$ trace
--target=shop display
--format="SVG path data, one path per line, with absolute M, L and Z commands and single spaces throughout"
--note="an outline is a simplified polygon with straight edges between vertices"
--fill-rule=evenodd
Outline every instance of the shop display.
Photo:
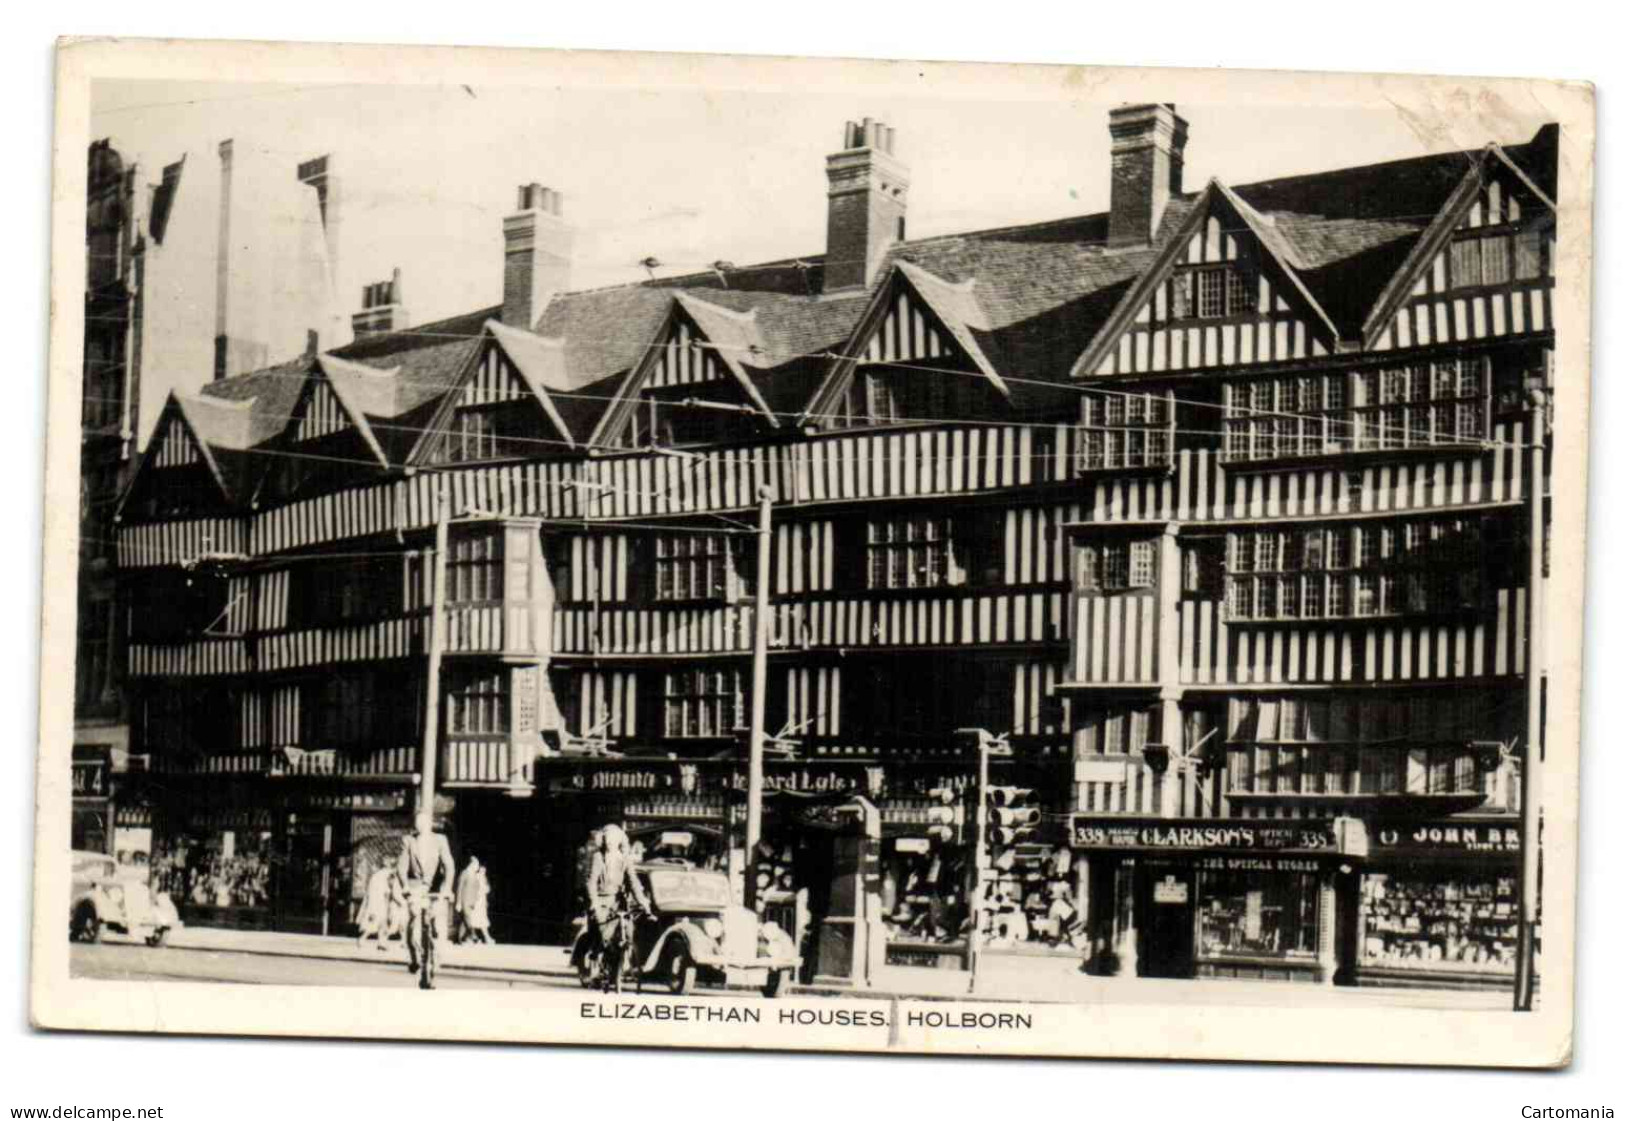
M 939 845 L 912 839 L 889 840 L 883 850 L 882 904 L 888 942 L 955 944 L 963 942 L 969 914 L 965 899 L 967 849 L 960 845 Z
M 1032 845 L 1005 851 L 987 876 L 987 905 L 983 931 L 988 949 L 1011 949 L 1026 946 L 1037 946 L 1080 950 L 1088 944 L 1071 880 L 1072 855 L 1069 849 Z
M 165 839 L 166 843 L 155 848 L 152 859 L 152 886 L 184 905 L 217 908 L 265 908 L 269 903 L 273 857 L 272 834 L 267 830 L 246 829 L 183 834 Z
M 1204 958 L 1245 957 L 1314 958 L 1318 945 L 1319 892 L 1314 873 L 1202 870 L 1198 888 L 1198 954 Z
M 1514 973 L 1517 944 L 1516 878 L 1511 875 L 1457 876 L 1447 879 L 1367 873 L 1362 884 L 1363 935 L 1360 958 L 1362 965 L 1379 968 L 1473 972 Z

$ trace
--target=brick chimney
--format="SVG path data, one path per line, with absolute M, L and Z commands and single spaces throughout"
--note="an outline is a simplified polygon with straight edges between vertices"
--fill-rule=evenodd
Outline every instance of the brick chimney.
M 865 290 L 873 281 L 889 247 L 904 240 L 909 169 L 894 156 L 895 129 L 867 117 L 861 122 L 846 122 L 843 149 L 827 157 L 828 195 L 828 218 L 824 281 L 824 293 Z
M 568 289 L 574 232 L 562 219 L 562 193 L 532 183 L 518 187 L 517 211 L 502 220 L 505 243 L 503 303 L 500 320 L 506 325 L 527 330 L 532 329 L 552 296 Z
M 1188 132 L 1187 122 L 1177 115 L 1173 103 L 1125 106 L 1112 110 L 1108 119 L 1112 144 L 1112 169 L 1108 242 L 1112 248 L 1149 245 L 1155 234 L 1169 198 L 1182 192 L 1183 154 Z
M 373 334 L 402 330 L 409 325 L 402 301 L 401 269 L 395 268 L 390 280 L 378 282 L 364 286 L 362 294 L 362 310 L 351 315 L 353 334 L 358 339 Z

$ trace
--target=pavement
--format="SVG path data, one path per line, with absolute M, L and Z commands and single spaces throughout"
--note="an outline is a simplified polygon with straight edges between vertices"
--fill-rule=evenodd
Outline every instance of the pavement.
M 1171 980 L 1090 976 L 1079 972 L 1077 960 L 1064 955 L 984 954 L 973 994 L 965 971 L 906 966 L 882 966 L 869 987 L 822 984 L 795 986 L 795 995 L 849 998 L 1084 1004 L 1217 1004 L 1239 1006 L 1413 1007 L 1447 1009 L 1505 1009 L 1511 994 L 1499 991 L 1336 987 L 1302 983 L 1225 980 Z M 373 940 L 358 948 L 354 939 L 314 935 L 188 927 L 172 931 L 166 947 L 154 950 L 137 945 L 74 946 L 73 971 L 76 976 L 331 985 L 408 983 L 404 947 L 396 940 L 381 952 Z M 567 948 L 555 946 L 447 944 L 442 961 L 442 981 L 459 988 L 576 988 Z

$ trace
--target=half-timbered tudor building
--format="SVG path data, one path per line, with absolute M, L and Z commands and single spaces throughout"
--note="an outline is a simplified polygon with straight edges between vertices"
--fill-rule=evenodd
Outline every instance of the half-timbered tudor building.
M 878 900 L 892 942 L 917 947 L 957 936 L 964 852 L 927 828 L 933 790 L 966 787 L 976 759 L 956 728 L 1009 734 L 994 781 L 1036 791 L 1045 825 L 1001 866 L 992 952 L 1071 952 L 1103 972 L 1491 983 L 1511 970 L 1517 751 L 1527 679 L 1529 462 L 1536 443 L 1526 387 L 1544 382 L 1551 347 L 1556 129 L 1524 142 L 1246 185 L 1181 183 L 1186 125 L 1168 105 L 1111 114 L 1111 211 L 1034 225 L 908 240 L 908 173 L 884 124 L 852 124 L 830 160 L 825 254 L 591 291 L 569 290 L 570 233 L 556 193 L 526 186 L 505 225 L 504 304 L 225 380 L 171 403 L 120 514 L 141 740 L 154 758 L 163 873 L 200 916 L 337 930 L 348 922 L 378 837 L 403 825 L 419 773 L 436 494 L 451 502 L 438 745 L 439 807 L 456 847 L 492 869 L 499 938 L 557 938 L 578 906 L 579 851 L 593 826 L 623 820 L 647 850 L 725 864 L 740 835 L 758 548 L 768 547 L 767 838 L 774 853 L 797 852 L 798 808 L 828 796 L 861 796 L 880 810 Z M 775 886 L 820 892 L 818 859 L 786 863 Z M 771 533 L 754 532 L 762 492 L 771 496 Z

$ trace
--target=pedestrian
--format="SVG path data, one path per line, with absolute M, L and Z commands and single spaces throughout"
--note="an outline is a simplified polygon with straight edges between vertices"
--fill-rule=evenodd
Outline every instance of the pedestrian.
M 419 942 L 423 940 L 423 924 L 427 922 L 438 953 L 440 940 L 447 934 L 440 920 L 447 912 L 441 905 L 442 895 L 454 886 L 455 863 L 447 838 L 434 830 L 433 808 L 425 806 L 419 808 L 414 820 L 414 830 L 402 838 L 402 850 L 396 865 L 407 907 L 406 937 L 410 971 L 417 972 L 419 968 Z M 430 987 L 430 980 L 425 976 L 420 982 L 421 987 Z
M 471 858 L 459 879 L 456 894 L 458 926 L 464 941 L 489 944 L 493 942 L 489 929 L 488 903 L 490 888 L 487 872 L 476 856 Z
M 386 942 L 398 925 L 400 909 L 404 909 L 405 901 L 399 876 L 393 860 L 387 861 L 372 872 L 367 881 L 361 910 L 358 919 L 358 948 L 362 947 L 369 936 L 375 937 L 377 949 L 381 952 L 386 949 Z

